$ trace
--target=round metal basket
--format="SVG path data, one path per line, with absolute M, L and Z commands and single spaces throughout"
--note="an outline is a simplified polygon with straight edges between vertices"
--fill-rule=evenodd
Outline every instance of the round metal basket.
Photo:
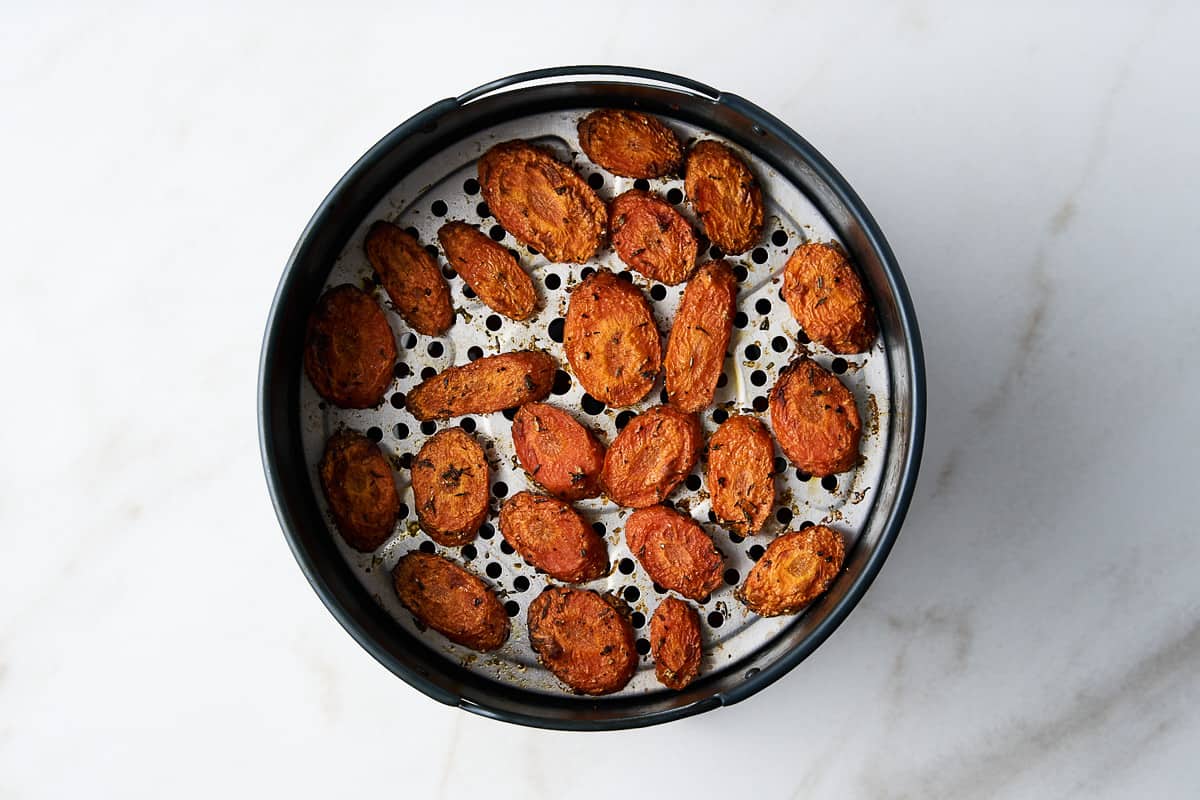
M 259 391 L 260 442 L 269 487 L 283 530 L 304 573 L 330 611 L 362 646 L 401 678 L 437 700 L 509 722 L 564 729 L 609 729 L 659 723 L 739 701 L 773 682 L 815 649 L 849 613 L 882 565 L 898 533 L 917 476 L 924 426 L 924 376 L 919 334 L 907 290 L 889 247 L 861 201 L 827 162 L 789 127 L 744 99 L 678 76 L 627 67 L 563 67 L 510 76 L 430 106 L 388 134 L 353 166 L 319 207 L 289 259 L 271 311 L 262 352 Z M 699 466 L 671 500 L 706 526 L 726 558 L 726 584 L 697 606 L 705 625 L 706 651 L 701 677 L 681 693 L 657 685 L 643 638 L 641 670 L 623 691 L 602 698 L 571 696 L 533 658 L 521 616 L 546 579 L 522 563 L 488 522 L 476 541 L 464 548 L 439 548 L 419 532 L 411 506 L 407 462 L 438 425 L 415 421 L 404 408 L 404 394 L 429 373 L 488 354 L 534 346 L 555 355 L 563 366 L 550 401 L 569 409 L 610 439 L 635 412 L 658 401 L 660 384 L 646 401 L 629 410 L 606 409 L 583 392 L 566 368 L 559 339 L 567 292 L 590 268 L 626 269 L 608 248 L 586 265 L 558 265 L 519 245 L 491 217 L 474 181 L 476 160 L 491 144 L 516 137 L 536 140 L 576 167 L 606 200 L 635 185 L 655 191 L 689 215 L 678 178 L 639 183 L 609 175 L 580 154 L 574 126 L 590 109 L 631 108 L 656 114 L 684 139 L 719 138 L 742 152 L 763 186 L 767 223 L 760 246 L 732 260 L 739 278 L 738 315 L 715 405 L 702 416 L 707 434 L 730 412 L 764 415 L 767 394 L 780 368 L 801 351 L 838 374 L 854 393 L 865 424 L 861 464 L 855 472 L 820 481 L 793 470 L 777 452 L 778 512 L 761 534 L 743 539 L 712 524 Z M 392 220 L 430 246 L 445 220 L 466 219 L 511 248 L 539 285 L 540 312 L 524 325 L 504 321 L 484 307 L 442 259 L 459 318 L 443 337 L 419 337 L 389 308 L 388 313 L 401 355 L 389 401 L 374 409 L 347 411 L 323 403 L 301 373 L 305 321 L 324 288 L 350 281 L 379 293 L 361 246 L 366 229 L 376 219 Z M 509 642 L 496 653 L 477 655 L 423 629 L 402 609 L 390 588 L 390 568 L 403 553 L 418 547 L 445 553 L 484 577 L 499 591 L 515 624 Z M 807 341 L 779 297 L 779 275 L 791 249 L 804 240 L 839 241 L 851 256 L 875 302 L 881 334 L 870 353 L 840 358 Z M 373 554 L 355 553 L 334 532 L 314 470 L 327 435 L 342 426 L 365 432 L 391 457 L 405 506 L 393 538 Z M 774 534 L 810 523 L 830 523 L 848 535 L 847 564 L 829 592 L 798 616 L 766 619 L 748 613 L 731 594 Z M 619 536 L 627 511 L 599 498 L 577 505 L 608 542 L 614 570 L 588 587 L 620 594 L 630 604 L 639 637 L 663 591 L 638 569 Z M 454 420 L 480 436 L 492 465 L 494 506 L 529 484 L 512 457 L 509 411 Z M 667 330 L 683 287 L 666 287 L 626 274 L 647 292 L 662 330 Z

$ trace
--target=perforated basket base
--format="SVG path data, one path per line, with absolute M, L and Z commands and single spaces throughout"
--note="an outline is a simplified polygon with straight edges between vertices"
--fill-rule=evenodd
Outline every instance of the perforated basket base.
M 526 348 L 544 349 L 558 360 L 561 370 L 549 402 L 568 410 L 610 442 L 632 414 L 665 400 L 661 381 L 644 401 L 627 410 L 606 408 L 586 395 L 570 373 L 553 321 L 565 315 L 569 290 L 591 269 L 628 270 L 607 246 L 587 266 L 554 264 L 520 245 L 491 218 L 475 183 L 477 158 L 496 142 L 522 137 L 550 147 L 592 183 L 605 201 L 636 185 L 633 180 L 615 177 L 588 161 L 579 150 L 575 126 L 587 110 L 546 112 L 499 124 L 448 147 L 406 177 L 363 219 L 330 272 L 326 288 L 348 282 L 371 290 L 388 315 L 400 353 L 394 384 L 380 409 L 344 410 L 323 402 L 303 376 L 299 390 L 304 455 L 313 488 L 343 557 L 372 596 L 405 628 L 452 661 L 494 680 L 533 691 L 561 694 L 567 689 L 539 664 L 530 647 L 525 622 L 526 607 L 548 582 L 510 550 L 495 526 L 496 511 L 505 498 L 524 489 L 539 491 L 516 462 L 510 431 L 510 411 L 421 424 L 403 408 L 403 397 L 427 375 L 484 355 Z M 809 523 L 830 524 L 844 534 L 850 549 L 866 523 L 884 464 L 891 404 L 887 356 L 879 340 L 868 354 L 839 358 L 806 340 L 778 293 L 787 256 L 803 241 L 835 241 L 834 229 L 799 190 L 751 153 L 735 146 L 758 176 L 766 204 L 766 224 L 760 245 L 745 255 L 730 257 L 740 279 L 739 311 L 714 405 L 701 415 L 707 437 L 729 413 L 755 414 L 770 426 L 765 400 L 780 370 L 800 352 L 838 373 L 854 394 L 864 426 L 858 469 L 824 480 L 801 474 L 776 450 L 777 510 L 761 534 L 741 539 L 712 521 L 701 464 L 668 500 L 700 522 L 725 556 L 725 584 L 697 607 L 706 637 L 702 676 L 749 655 L 795 621 L 796 617 L 762 618 L 747 612 L 732 593 L 776 534 Z M 414 232 L 423 245 L 437 245 L 436 230 L 449 220 L 466 220 L 510 247 L 533 277 L 541 299 L 540 311 L 525 323 L 516 323 L 495 313 L 474 297 L 438 252 L 458 316 L 445 336 L 416 335 L 392 309 L 363 252 L 363 238 L 375 219 L 386 219 Z M 396 599 L 389 573 L 399 558 L 414 547 L 442 553 L 466 565 L 496 589 L 513 619 L 512 636 L 498 652 L 479 654 L 453 644 L 434 631 L 424 631 Z M 475 542 L 463 548 L 444 548 L 431 542 L 417 526 L 408 463 L 429 435 L 452 424 L 472 430 L 486 450 L 492 470 L 492 512 Z M 392 538 L 374 554 L 358 554 L 338 538 L 322 495 L 316 468 L 328 436 L 344 426 L 374 438 L 392 462 L 403 505 L 402 518 Z M 600 498 L 576 503 L 576 508 L 605 536 L 613 568 L 608 576 L 584 586 L 622 595 L 630 604 L 642 659 L 638 672 L 619 695 L 667 692 L 655 679 L 648 644 L 648 620 L 665 593 L 656 588 L 625 546 L 622 529 L 630 510 Z M 666 287 L 631 273 L 631 280 L 645 291 L 663 335 L 667 333 L 684 286 Z M 695 224 L 679 179 L 649 180 L 649 189 L 668 199 Z M 682 140 L 718 138 L 693 125 L 667 118 Z

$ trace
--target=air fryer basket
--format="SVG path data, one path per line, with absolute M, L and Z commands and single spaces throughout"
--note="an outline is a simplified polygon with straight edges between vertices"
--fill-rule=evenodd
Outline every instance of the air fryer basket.
M 394 130 L 358 161 L 324 201 L 296 245 L 275 298 L 263 347 L 259 392 L 260 436 L 266 473 L 279 518 L 298 562 L 325 604 L 362 646 L 401 678 L 442 702 L 510 722 L 566 729 L 602 729 L 654 724 L 741 700 L 777 679 L 819 645 L 850 611 L 876 574 L 896 537 L 916 478 L 924 425 L 924 381 L 919 336 L 906 289 L 887 243 L 857 196 L 815 150 L 777 119 L 739 97 L 665 73 L 618 67 L 576 67 L 517 74 L 433 105 Z M 703 420 L 707 434 L 732 411 L 765 414 L 765 397 L 780 368 L 801 351 L 837 372 L 855 393 L 865 425 L 860 469 L 824 482 L 785 467 L 777 478 L 779 512 L 762 533 L 744 540 L 707 521 L 701 466 L 671 498 L 702 522 L 726 556 L 727 584 L 698 606 L 707 639 L 702 676 L 681 693 L 657 685 L 648 655 L 628 687 L 611 697 L 588 698 L 569 695 L 533 658 L 524 628 L 524 609 L 547 582 L 510 551 L 491 523 L 468 549 L 435 547 L 415 526 L 406 462 L 433 430 L 464 423 L 478 433 L 493 465 L 494 506 L 529 484 L 512 457 L 509 415 L 498 413 L 422 427 L 403 407 L 403 395 L 426 374 L 486 354 L 527 347 L 545 348 L 564 366 L 551 399 L 611 437 L 630 416 L 591 401 L 569 374 L 551 323 L 565 312 L 567 292 L 588 268 L 626 269 L 608 248 L 587 265 L 556 265 L 520 246 L 494 222 L 474 183 L 475 159 L 492 144 L 511 138 L 531 138 L 557 151 L 609 199 L 636 184 L 603 172 L 579 153 L 573 126 L 584 113 L 601 106 L 634 108 L 659 115 L 684 139 L 719 138 L 742 150 L 763 185 L 767 224 L 759 247 L 732 260 L 741 279 L 736 322 L 722 385 Z M 323 404 L 301 373 L 304 321 L 324 288 L 344 282 L 371 285 L 371 271 L 361 251 L 366 227 L 381 217 L 413 230 L 424 244 L 435 243 L 437 227 L 451 218 L 473 222 L 516 251 L 538 285 L 543 307 L 529 323 L 519 325 L 492 315 L 445 266 L 460 317 L 444 337 L 416 336 L 391 309 L 387 310 L 401 353 L 390 403 L 358 412 Z M 875 302 L 882 334 L 870 353 L 838 358 L 803 339 L 777 292 L 786 255 L 802 240 L 839 240 L 851 254 Z M 515 622 L 509 642 L 497 653 L 478 655 L 417 627 L 390 590 L 389 571 L 404 551 L 432 548 L 466 564 L 499 590 Z M 405 508 L 395 536 L 375 554 L 356 554 L 334 534 L 314 470 L 326 437 L 342 425 L 367 433 L 391 456 Z M 848 535 L 846 568 L 827 594 L 798 617 L 759 619 L 732 598 L 733 587 L 776 533 L 808 523 L 830 523 Z M 631 604 L 640 638 L 662 593 L 631 560 L 620 533 L 628 511 L 597 499 L 577 506 L 606 535 L 614 570 L 588 587 L 620 594 Z M 683 287 L 657 286 L 636 275 L 665 332 Z M 638 82 L 588 80 L 510 87 L 570 75 L 618 75 Z M 649 187 L 675 203 L 682 196 L 680 180 L 652 180 Z M 635 412 L 657 402 L 661 382 L 652 394 Z

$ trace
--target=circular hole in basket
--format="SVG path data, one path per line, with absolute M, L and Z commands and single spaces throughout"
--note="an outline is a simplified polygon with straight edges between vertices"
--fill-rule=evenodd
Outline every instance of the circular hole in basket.
M 419 545 L 419 549 L 423 552 L 428 554 L 432 554 L 436 552 L 436 546 L 432 541 L 426 540 Z
M 735 315 L 733 322 L 734 326 L 740 329 L 745 328 L 748 323 L 748 317 L 744 312 L 738 311 Z
M 410 430 L 407 424 L 402 422 L 396 424 L 393 429 L 393 434 L 396 439 L 401 440 L 405 439 L 410 435 Z
M 427 366 L 422 368 L 420 375 L 422 381 L 428 380 L 437 374 L 437 369 L 431 366 Z
M 558 317 L 551 321 L 548 327 L 548 333 L 552 341 L 561 344 L 564 340 L 565 319 Z
M 739 264 L 734 267 L 733 271 L 735 278 L 739 283 L 746 281 L 748 274 L 748 270 L 742 265 Z
M 502 481 L 497 481 L 492 488 L 493 495 L 498 498 L 503 498 L 507 496 L 508 492 L 508 484 Z
M 772 244 L 778 247 L 786 245 L 788 241 L 788 237 L 787 233 L 781 230 L 776 230 L 771 237 Z
M 775 336 L 772 340 L 771 346 L 774 351 L 778 353 L 784 353 L 788 348 L 788 340 L 783 336 Z
M 366 435 L 369 440 L 377 443 L 383 439 L 383 431 L 378 426 L 373 426 L 367 429 Z
M 654 301 L 661 301 L 665 299 L 666 295 L 666 288 L 660 284 L 654 284 L 650 290 L 650 295 Z
M 505 601 L 504 607 L 506 612 L 509 617 L 515 617 L 520 611 L 520 606 L 516 601 L 512 600 Z
M 468 433 L 474 433 L 477 427 L 476 421 L 470 417 L 466 417 L 461 420 L 459 424 L 462 429 Z
M 506 232 L 502 226 L 498 225 L 493 225 L 489 231 L 489 237 L 498 242 L 503 240 L 506 236 Z
M 754 249 L 751 255 L 752 260 L 757 264 L 764 264 L 768 259 L 768 254 L 767 249 L 760 247 Z
M 473 544 L 467 544 L 462 547 L 460 551 L 463 559 L 467 561 L 473 560 L 477 555 L 477 550 Z
M 623 596 L 628 603 L 636 602 L 640 597 L 640 592 L 636 586 L 629 586 L 624 589 Z
M 701 487 L 702 481 L 699 475 L 691 474 L 685 479 L 685 484 L 688 489 L 692 491 L 698 491 Z
M 636 179 L 634 183 L 634 188 L 641 191 L 648 191 L 650 187 L 649 181 L 645 179 Z
M 827 475 L 821 478 L 821 484 L 824 489 L 828 491 L 836 491 L 838 483 L 835 475 Z
M 635 567 L 634 562 L 628 558 L 622 558 L 618 564 L 618 570 L 623 574 L 633 574 Z
M 844 358 L 838 357 L 831 362 L 831 370 L 837 374 L 844 374 L 848 368 L 848 363 Z
M 625 410 L 618 414 L 615 420 L 615 425 L 618 430 L 622 430 L 633 418 L 635 416 L 633 411 Z
M 428 344 L 427 349 L 429 356 L 436 358 L 443 356 L 444 351 L 444 345 L 439 341 L 434 340 Z
M 588 176 L 587 182 L 593 190 L 600 190 L 604 185 L 604 176 L 598 173 L 593 173 Z
M 724 617 L 719 611 L 713 611 L 708 614 L 707 621 L 710 627 L 716 628 L 721 626 L 724 621 Z
M 486 202 L 480 202 L 476 207 L 476 213 L 481 218 L 486 218 L 491 216 L 490 209 Z
M 781 524 L 787 526 L 793 518 L 793 513 L 791 509 L 786 507 L 780 507 L 777 511 L 775 516 L 777 521 Z
M 605 404 L 596 399 L 586 392 L 581 399 L 581 406 L 586 413 L 593 416 L 601 414 L 605 408 Z
M 683 194 L 681 190 L 677 188 L 671 188 L 667 194 L 667 201 L 672 204 L 679 204 L 683 199 Z
M 503 571 L 501 565 L 496 562 L 489 562 L 486 566 L 485 571 L 487 576 L 493 579 L 499 578 Z
M 760 298 L 755 305 L 755 310 L 760 314 L 765 315 L 770 313 L 772 309 L 772 304 L 770 300 L 766 298 Z
M 737 585 L 740 580 L 740 575 L 737 569 L 730 568 L 724 571 L 723 579 L 727 585 Z
M 468 350 L 467 356 L 470 361 L 474 361 L 482 358 L 484 354 L 482 348 L 478 346 L 471 346 Z
M 403 392 L 396 392 L 391 395 L 390 402 L 393 407 L 399 409 L 404 407 L 405 400 L 405 396 Z
M 639 654 L 644 656 L 650 652 L 650 645 L 649 641 L 643 638 L 637 638 L 635 645 L 636 649 Z
M 436 421 L 428 420 L 421 423 L 421 430 L 422 434 L 429 436 L 433 435 L 437 429 Z
M 570 390 L 572 386 L 572 380 L 569 374 L 560 369 L 556 371 L 552 388 L 552 393 L 559 396 L 567 394 Z
M 502 326 L 502 320 L 498 315 L 492 314 L 487 317 L 486 322 L 486 326 L 488 330 L 494 332 L 499 330 Z
M 463 190 L 467 195 L 476 195 L 480 190 L 480 184 L 473 178 L 469 178 L 464 181 Z
M 641 629 L 645 624 L 645 615 L 636 611 L 631 614 L 631 620 L 630 618 L 631 626 L 635 629 Z
M 523 592 L 529 589 L 530 583 L 529 579 L 524 576 L 517 576 L 513 582 L 513 587 L 516 592 Z
M 766 382 L 767 377 L 765 372 L 761 370 L 755 370 L 751 373 L 750 382 L 755 386 L 763 386 Z
M 552 291 L 557 290 L 561 287 L 561 279 L 556 273 L 548 273 L 544 279 L 544 284 L 548 290 Z
M 442 217 L 448 212 L 447 204 L 441 200 L 436 200 L 431 205 L 430 209 L 432 214 L 437 217 Z
M 755 544 L 747 551 L 748 558 L 756 562 L 761 558 L 765 551 L 765 550 L 761 545 Z

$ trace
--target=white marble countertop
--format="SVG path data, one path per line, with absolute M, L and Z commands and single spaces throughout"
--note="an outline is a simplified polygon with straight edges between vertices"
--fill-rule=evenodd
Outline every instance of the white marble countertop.
M 927 798 L 1193 797 L 1200 793 L 1200 514 L 1198 510 L 1200 281 L 1194 242 L 1200 203 L 1199 13 L 1187 3 L 1063 4 L 879 4 L 724 4 L 720 17 L 700 18 L 686 4 L 613 1 L 579 19 L 561 4 L 501 11 L 510 3 L 353 6 L 228 8 L 186 19 L 169 9 L 30 4 L 8 10 L 0 34 L 4 247 L 5 457 L 0 468 L 0 798 L 277 796 L 538 797 L 698 796 Z M 507 727 L 438 705 L 380 668 L 327 614 L 289 555 L 266 494 L 256 444 L 254 385 L 262 325 L 284 262 L 309 215 L 344 170 L 383 133 L 430 102 L 522 68 L 578 63 L 637 63 L 688 75 L 759 102 L 804 134 L 850 179 L 886 231 L 909 280 L 927 347 L 930 413 L 923 474 L 897 547 L 865 600 L 824 646 L 777 685 L 737 706 L 654 729 L 592 736 Z

